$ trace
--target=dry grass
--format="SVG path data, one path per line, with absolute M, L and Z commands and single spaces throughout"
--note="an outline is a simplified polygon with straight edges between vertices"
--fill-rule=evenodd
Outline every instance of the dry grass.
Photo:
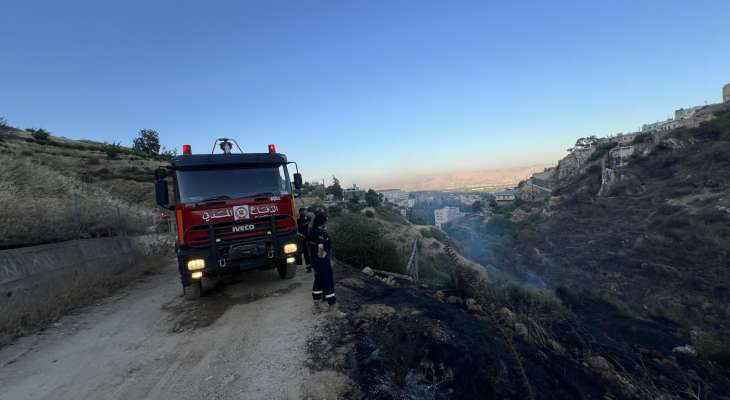
M 142 233 L 151 225 L 152 216 L 149 208 L 128 203 L 113 196 L 99 186 L 85 184 L 75 177 L 64 174 L 46 166 L 35 163 L 31 159 L 14 157 L 7 155 L 0 155 L 0 163 L 3 167 L 0 171 L 0 222 L 0 248 L 6 248 L 61 241 L 87 237 L 95 237 Z

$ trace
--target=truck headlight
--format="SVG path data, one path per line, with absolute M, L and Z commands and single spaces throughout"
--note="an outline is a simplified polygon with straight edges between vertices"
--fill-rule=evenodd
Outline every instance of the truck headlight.
M 189 271 L 201 270 L 205 268 L 205 260 L 203 259 L 192 259 L 187 262 L 187 267 Z
M 297 244 L 294 243 L 284 244 L 284 253 L 287 254 L 295 253 L 297 250 L 298 249 Z

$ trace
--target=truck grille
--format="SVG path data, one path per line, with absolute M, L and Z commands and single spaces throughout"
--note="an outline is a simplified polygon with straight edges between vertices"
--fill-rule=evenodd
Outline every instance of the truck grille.
M 206 246 L 210 245 L 210 227 L 213 226 L 213 233 L 217 243 L 224 243 L 238 241 L 253 238 L 264 238 L 274 234 L 274 223 L 276 226 L 275 233 L 280 234 L 291 233 L 296 228 L 293 220 L 290 216 L 284 215 L 279 215 L 274 217 L 268 217 L 246 221 L 231 222 L 212 225 L 198 225 L 191 227 L 185 231 L 185 239 L 188 244 L 192 246 Z

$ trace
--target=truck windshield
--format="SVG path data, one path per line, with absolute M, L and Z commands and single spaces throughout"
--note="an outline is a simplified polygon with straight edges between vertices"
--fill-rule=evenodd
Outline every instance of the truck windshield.
M 199 170 L 177 171 L 177 181 L 179 201 L 183 203 L 195 203 L 216 200 L 241 198 L 259 195 L 264 196 L 274 196 L 287 195 L 291 193 L 291 188 L 287 170 L 285 166 L 271 166 L 269 167 L 240 168 L 205 170 Z

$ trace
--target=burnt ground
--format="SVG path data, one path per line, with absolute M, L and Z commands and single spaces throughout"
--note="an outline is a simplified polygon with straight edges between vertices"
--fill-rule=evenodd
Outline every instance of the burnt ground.
M 677 129 L 652 148 L 631 157 L 628 166 L 619 169 L 620 180 L 603 196 L 597 196 L 601 183 L 601 168 L 596 164 L 577 176 L 558 183 L 554 195 L 561 197 L 548 216 L 518 233 L 506 267 L 538 274 L 555 287 L 589 288 L 639 315 L 672 320 L 690 329 L 709 332 L 726 337 L 730 324 L 730 174 L 730 112 L 726 112 L 713 121 L 694 129 Z M 730 367 L 730 345 L 726 344 L 725 359 Z
M 311 359 L 309 367 L 314 370 L 334 369 L 348 375 L 353 382 L 353 388 L 347 397 L 354 399 L 563 399 L 655 398 L 680 399 L 728 399 L 730 388 L 727 372 L 688 355 L 673 352 L 672 348 L 689 343 L 682 331 L 669 323 L 638 319 L 626 315 L 612 305 L 590 297 L 567 292 L 558 293 L 563 305 L 551 315 L 523 314 L 518 308 L 506 313 L 499 304 L 478 305 L 470 310 L 456 298 L 461 294 L 399 281 L 399 287 L 392 287 L 351 267 L 337 263 L 335 267 L 339 303 L 347 317 L 329 322 L 319 338 L 308 343 Z M 445 299 L 452 294 L 451 303 Z

